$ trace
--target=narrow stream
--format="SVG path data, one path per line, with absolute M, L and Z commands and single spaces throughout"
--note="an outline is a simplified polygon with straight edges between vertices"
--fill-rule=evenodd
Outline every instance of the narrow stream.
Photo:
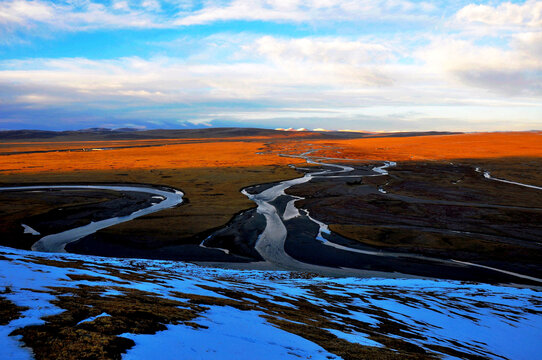
M 484 178 L 496 181 L 520 186 L 539 190 L 542 190 L 542 187 L 521 183 L 493 177 L 490 173 L 489 171 L 483 171 L 483 174 Z M 474 169 L 476 170 L 475 171 L 482 174 L 482 170 L 478 167 Z

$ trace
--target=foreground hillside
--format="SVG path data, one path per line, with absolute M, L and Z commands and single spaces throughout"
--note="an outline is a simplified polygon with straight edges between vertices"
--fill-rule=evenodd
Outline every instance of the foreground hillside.
M 45 254 L 0 247 L 0 343 L 3 359 L 91 359 L 114 358 L 139 359 L 257 359 L 424 359 L 441 358 L 483 359 L 535 359 L 542 350 L 542 294 L 539 290 L 439 280 L 395 279 L 323 278 L 301 273 L 218 270 L 177 262 L 102 258 L 76 255 Z

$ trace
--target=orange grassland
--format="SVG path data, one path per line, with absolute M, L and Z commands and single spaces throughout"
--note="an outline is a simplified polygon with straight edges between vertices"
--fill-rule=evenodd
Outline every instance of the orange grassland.
M 313 141 L 314 147 L 329 146 L 330 148 L 317 152 L 318 155 L 365 160 L 388 160 L 393 161 L 471 159 L 481 159 L 511 157 L 542 157 L 542 132 L 508 132 L 504 133 L 481 133 L 434 136 L 403 137 L 370 138 L 336 141 Z
M 236 141 L 234 142 L 202 142 L 191 144 L 177 144 L 152 147 L 130 148 L 101 151 L 55 152 L 5 155 L 0 157 L 0 169 L 4 174 L 23 173 L 64 172 L 96 170 L 124 170 L 147 169 L 215 168 L 226 167 L 246 167 L 272 165 L 284 165 L 302 161 L 269 154 L 256 154 L 264 150 L 265 144 L 261 142 L 250 142 Z M 38 147 L 32 150 L 39 150 Z
M 5 155 L 0 155 L 0 170 L 3 175 L 10 174 L 104 170 L 168 169 L 197 168 L 242 167 L 274 165 L 283 165 L 302 162 L 303 160 L 276 156 L 283 149 L 288 148 L 290 153 L 302 152 L 310 146 L 306 143 L 311 143 L 314 148 L 324 147 L 314 155 L 366 160 L 388 160 L 397 161 L 420 160 L 465 159 L 481 159 L 511 157 L 542 157 L 542 132 L 509 132 L 507 133 L 484 133 L 432 136 L 366 138 L 350 140 L 307 140 L 301 139 L 285 143 L 281 141 L 273 144 L 274 154 L 265 152 L 269 149 L 264 141 L 228 141 L 200 140 L 194 143 L 174 144 L 167 144 L 163 146 L 129 148 L 100 151 L 55 152 Z M 50 150 L 56 146 L 51 143 L 34 143 L 31 150 Z M 98 144 L 82 144 L 77 145 L 70 144 L 69 148 L 85 146 L 92 147 Z M 67 148 L 65 143 L 57 143 L 56 148 L 61 149 Z M 7 144 L 3 144 L 3 148 L 8 151 L 13 150 Z M 107 142 L 100 142 L 100 147 L 107 147 Z

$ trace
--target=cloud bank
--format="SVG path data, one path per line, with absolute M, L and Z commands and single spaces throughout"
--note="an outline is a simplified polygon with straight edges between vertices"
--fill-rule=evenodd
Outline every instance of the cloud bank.
M 96 2 L 88 0 L 49 2 L 37 0 L 11 0 L 0 3 L 0 32 L 4 39 L 0 44 L 0 128 L 77 128 L 94 125 L 168 127 L 195 124 L 228 124 L 271 127 L 346 128 L 373 130 L 490 130 L 542 128 L 542 1 L 508 2 L 481 4 L 389 0 L 374 1 L 304 0 L 165 1 L 149 0 Z M 98 49 L 89 56 L 62 56 L 75 46 L 81 35 Z M 121 35 L 123 42 L 112 56 L 100 57 L 100 42 Z M 52 44 L 46 57 L 32 50 L 41 44 Z

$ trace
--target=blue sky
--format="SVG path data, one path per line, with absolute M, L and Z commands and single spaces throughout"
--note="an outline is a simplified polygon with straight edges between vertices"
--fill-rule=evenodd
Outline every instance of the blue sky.
M 78 129 L 92 127 L 178 128 L 216 126 L 253 126 L 271 128 L 345 129 L 378 131 L 403 130 L 456 130 L 465 131 L 542 129 L 542 1 L 482 2 L 459 1 L 357 0 L 100 0 L 0 0 L 0 129 Z

